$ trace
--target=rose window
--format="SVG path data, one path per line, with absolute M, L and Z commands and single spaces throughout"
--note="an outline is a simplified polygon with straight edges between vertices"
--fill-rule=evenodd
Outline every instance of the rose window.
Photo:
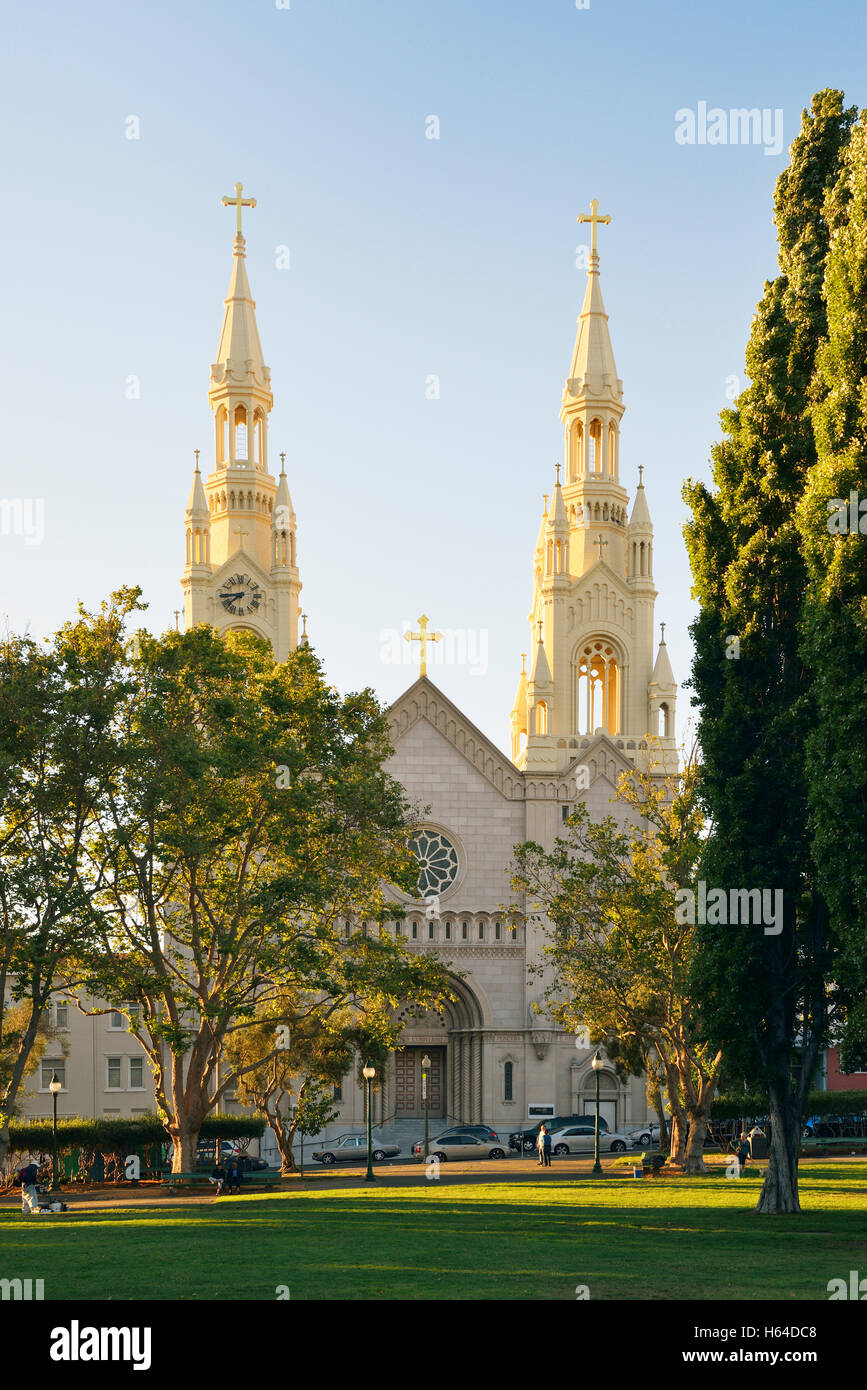
M 418 862 L 418 898 L 424 898 L 439 895 L 448 889 L 456 880 L 459 866 L 457 850 L 447 837 L 437 830 L 423 829 L 413 834 L 408 846 Z

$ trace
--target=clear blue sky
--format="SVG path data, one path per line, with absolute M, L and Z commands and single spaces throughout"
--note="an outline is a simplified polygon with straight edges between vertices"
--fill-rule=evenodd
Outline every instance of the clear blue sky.
M 532 557 L 542 501 L 563 448 L 558 411 L 586 277 L 574 262 L 586 234 L 574 220 L 595 196 L 614 222 L 600 231 L 602 282 L 626 403 L 621 476 L 632 494 L 642 462 L 656 534 L 657 617 L 666 620 L 676 678 L 689 676 L 690 577 L 681 535 L 683 477 L 705 474 L 729 377 L 740 376 L 752 310 L 776 264 L 771 190 L 813 91 L 842 86 L 850 103 L 867 104 L 867 12 L 857 0 L 673 3 L 482 0 L 354 0 L 137 5 L 20 6 L 4 20 L 4 273 L 2 277 L 3 495 L 45 499 L 45 543 L 1 536 L 2 611 L 13 628 L 49 633 L 82 601 L 92 606 L 121 582 L 143 585 L 152 628 L 163 630 L 180 604 L 184 514 L 194 447 L 210 468 L 213 437 L 206 393 L 230 274 L 233 213 L 219 205 L 240 178 L 259 206 L 246 216 L 248 267 L 273 386 L 272 457 L 283 448 L 299 522 L 299 555 L 312 639 L 340 689 L 370 684 L 389 701 L 411 682 L 411 669 L 382 662 L 381 632 L 427 611 L 436 627 L 487 634 L 487 671 L 432 669 L 440 686 L 502 747 L 527 632 Z M 674 140 L 676 110 L 708 106 L 783 109 L 783 154 L 769 157 L 761 146 L 682 146 Z M 426 400 L 425 380 L 439 375 L 441 399 Z M 440 118 L 441 139 L 425 139 L 427 116 Z M 141 139 L 126 139 L 128 116 L 140 118 Z M 290 246 L 290 269 L 276 267 L 277 246 Z M 140 400 L 124 397 L 130 375 L 140 378 Z

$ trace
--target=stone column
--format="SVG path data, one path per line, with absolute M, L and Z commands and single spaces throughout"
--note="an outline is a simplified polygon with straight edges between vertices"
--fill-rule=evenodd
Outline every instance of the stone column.
M 475 1054 L 474 1123 L 483 1123 L 483 1034 L 477 1034 L 475 1038 Z
M 472 1123 L 472 1101 L 471 1036 L 461 1035 L 461 1103 L 460 1120 L 464 1123 Z

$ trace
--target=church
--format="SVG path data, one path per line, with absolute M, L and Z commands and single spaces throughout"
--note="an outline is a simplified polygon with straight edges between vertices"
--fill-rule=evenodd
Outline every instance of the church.
M 632 504 L 621 479 L 620 428 L 625 406 L 600 285 L 596 231 L 601 218 L 591 203 L 592 238 L 586 289 L 560 412 L 564 430 L 564 461 L 551 481 L 529 563 L 532 591 L 528 643 L 510 716 L 511 760 L 427 676 L 427 647 L 439 637 L 420 619 L 420 676 L 388 710 L 393 752 L 389 767 L 412 803 L 430 808 L 411 843 L 419 865 L 418 897 L 400 899 L 405 915 L 388 926 L 413 951 L 433 951 L 450 969 L 454 999 L 426 1014 L 408 1000 L 399 1009 L 403 1040 L 375 1087 L 373 1123 L 407 1153 L 423 1117 L 422 1058 L 426 1058 L 431 1135 L 454 1123 L 486 1123 L 504 1135 L 550 1117 L 592 1110 L 596 1082 L 587 1038 L 557 1029 L 539 1008 L 543 986 L 529 968 L 542 962 L 546 933 L 509 885 L 514 845 L 531 839 L 550 849 L 579 799 L 597 817 L 622 814 L 612 800 L 620 773 L 637 766 L 663 776 L 676 772 L 675 683 L 664 640 L 654 641 L 653 527 L 641 473 Z M 184 616 L 186 628 L 204 622 L 221 630 L 248 629 L 268 639 L 280 661 L 303 640 L 297 526 L 282 455 L 278 476 L 269 455 L 269 420 L 273 397 L 246 269 L 241 209 L 255 205 L 239 185 L 224 203 L 236 209 L 232 271 L 208 394 L 214 420 L 213 467 L 203 479 L 197 458 L 185 515 Z M 67 1059 L 43 1059 L 41 1091 L 59 1065 L 73 1113 L 126 1114 L 152 1108 L 152 1088 L 141 1064 L 134 1038 L 119 1035 L 120 1015 L 84 1020 L 60 1000 L 65 1027 L 88 1028 L 94 1036 L 71 1040 Z M 601 1072 L 601 1111 L 611 1129 L 643 1123 L 648 1110 L 643 1079 L 621 1080 L 610 1064 Z M 351 1075 L 334 1091 L 338 1117 L 326 1131 L 327 1137 L 364 1124 L 364 1098 Z M 38 1099 L 26 1103 L 27 1113 L 41 1113 Z

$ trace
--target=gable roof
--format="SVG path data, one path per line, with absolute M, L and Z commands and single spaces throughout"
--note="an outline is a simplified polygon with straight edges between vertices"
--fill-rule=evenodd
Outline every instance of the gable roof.
M 388 712 L 391 743 L 396 749 L 400 740 L 421 720 L 426 720 L 494 787 L 506 798 L 521 800 L 524 796 L 524 779 L 519 770 L 427 677 L 420 678 L 391 705 Z

